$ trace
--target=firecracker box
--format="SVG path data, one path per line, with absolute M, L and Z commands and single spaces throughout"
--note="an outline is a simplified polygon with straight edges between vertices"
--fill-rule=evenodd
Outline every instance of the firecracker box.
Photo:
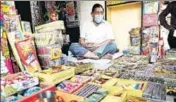
M 127 102 L 125 101 L 126 99 L 127 94 L 125 93 L 120 93 L 116 95 L 108 95 L 100 102 Z
M 41 82 L 43 83 L 52 84 L 56 84 L 60 82 L 70 78 L 74 76 L 75 74 L 75 69 L 74 67 L 66 66 L 62 66 L 62 68 L 58 71 L 54 71 L 51 67 L 51 69 L 44 70 L 40 72 L 36 72 L 32 74 L 37 77 L 38 77 Z
M 126 79 L 114 79 L 116 78 L 112 79 L 106 82 L 102 87 L 108 90 L 109 92 L 109 94 L 114 94 L 116 91 L 117 90 L 120 92 L 127 92 L 127 95 L 130 95 L 138 97 L 142 97 L 143 92 L 147 84 L 147 82 L 143 81 L 128 80 Z
M 39 84 L 39 82 L 38 78 L 34 77 L 30 74 L 28 72 L 24 71 L 25 72 L 21 72 L 14 74 L 10 74 L 6 76 L 2 77 L 1 78 L 1 95 L 5 97 L 7 97 L 14 94 L 18 92 L 29 88 Z

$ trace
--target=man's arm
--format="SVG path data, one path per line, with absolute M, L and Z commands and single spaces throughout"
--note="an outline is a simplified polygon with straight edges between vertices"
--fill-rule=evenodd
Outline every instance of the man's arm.
M 173 30 L 173 27 L 167 23 L 166 18 L 167 15 L 169 14 L 172 7 L 172 6 L 171 2 L 164 11 L 163 9 L 163 11 L 159 16 L 160 21 L 161 25 L 163 25 L 166 29 L 171 30 Z
M 114 39 L 108 39 L 106 40 L 101 43 L 100 42 L 100 46 L 108 44 L 114 41 Z
M 79 42 L 82 46 L 86 48 L 87 46 L 85 42 L 85 39 L 81 37 L 80 36 Z

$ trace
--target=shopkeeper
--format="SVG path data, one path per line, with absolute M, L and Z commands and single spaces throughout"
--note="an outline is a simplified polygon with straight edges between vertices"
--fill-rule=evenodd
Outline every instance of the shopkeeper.
M 174 48 L 176 48 L 176 1 L 174 1 L 170 3 L 167 7 L 160 15 L 160 21 L 161 25 L 162 25 L 167 29 L 169 30 L 168 41 L 169 45 L 171 49 Z M 171 14 L 171 25 L 168 24 L 166 20 L 166 16 L 169 14 Z
M 79 57 L 96 59 L 105 58 L 111 58 L 112 56 L 112 54 L 116 53 L 118 50 L 116 45 L 114 42 L 114 37 L 113 30 L 111 24 L 104 20 L 104 8 L 99 4 L 94 4 L 92 8 L 91 17 L 92 15 L 92 21 L 91 21 L 84 23 L 80 36 L 80 40 L 79 43 L 72 43 L 70 47 L 70 50 L 74 56 Z

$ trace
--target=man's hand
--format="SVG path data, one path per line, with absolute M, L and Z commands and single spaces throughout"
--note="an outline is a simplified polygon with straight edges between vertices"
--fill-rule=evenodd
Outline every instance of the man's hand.
M 94 42 L 93 47 L 97 49 L 98 48 L 102 45 L 99 43 L 95 43 Z
M 95 50 L 99 47 L 100 47 L 100 44 L 98 43 L 86 43 L 86 48 L 90 50 L 90 51 L 94 51 Z

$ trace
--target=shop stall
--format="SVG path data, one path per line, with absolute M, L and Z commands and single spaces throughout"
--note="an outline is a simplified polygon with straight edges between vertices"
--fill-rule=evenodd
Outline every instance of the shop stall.
M 81 1 L 63 1 L 53 2 L 55 1 L 42 2 L 36 1 L 37 5 L 35 2 L 30 2 L 33 11 L 34 6 L 38 5 L 37 10 L 39 10 L 41 15 L 40 7 L 44 7 L 43 3 L 48 5 L 43 9 L 47 8 L 48 16 L 53 12 L 48 8 L 56 3 L 57 7 L 51 9 L 62 10 L 56 12 L 63 13 L 68 13 L 68 19 L 52 21 L 49 17 L 45 23 L 37 25 L 36 21 L 32 21 L 35 27 L 31 27 L 31 22 L 22 20 L 15 7 L 15 1 L 1 1 L 0 4 L 2 8 L 0 16 L 0 23 L 2 27 L 1 32 L 1 101 L 4 102 L 176 102 L 176 49 L 165 50 L 165 43 L 163 33 L 159 31 L 163 29 L 158 22 L 158 14 L 161 10 L 160 7 L 162 2 L 158 1 L 143 2 L 141 1 L 102 1 L 105 5 L 105 15 L 108 21 L 110 21 L 115 28 L 116 36 L 116 42 L 119 47 L 120 51 L 115 54 L 112 59 L 101 59 L 97 60 L 93 59 L 78 59 L 70 55 L 63 54 L 62 49 L 64 45 L 64 41 L 69 38 L 64 37 L 67 29 L 78 27 L 79 22 L 77 17 L 79 9 L 78 4 L 82 5 Z M 128 18 L 128 19 L 124 24 L 123 20 Z M 62 14 L 58 17 L 64 17 Z M 127 17 L 131 14 L 131 18 Z M 94 1 L 86 1 L 89 2 L 96 2 Z M 42 15 L 39 16 L 43 19 Z

